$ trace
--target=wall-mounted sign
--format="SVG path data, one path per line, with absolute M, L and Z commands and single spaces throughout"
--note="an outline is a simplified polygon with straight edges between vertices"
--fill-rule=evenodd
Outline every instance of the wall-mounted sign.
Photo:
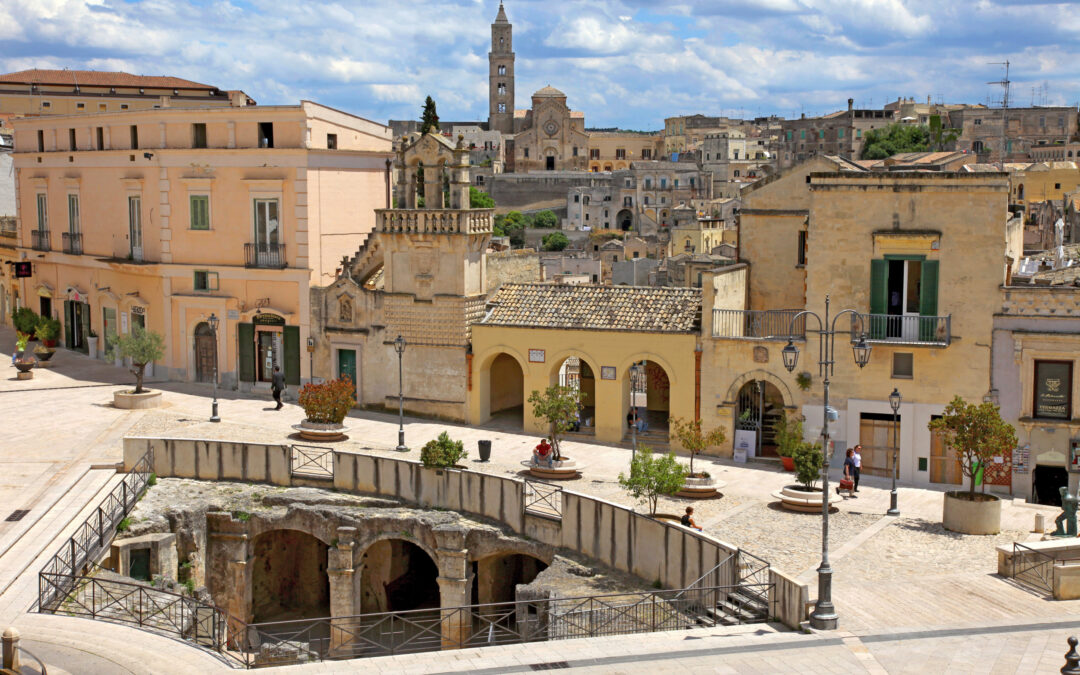
M 529 349 L 528 355 L 530 362 L 541 363 L 545 363 L 546 353 L 544 349 Z
M 141 306 L 137 305 L 132 305 L 130 309 L 131 310 L 131 314 L 136 315 L 145 315 L 145 308 Z
M 274 314 L 264 313 L 254 315 L 252 321 L 255 325 L 274 326 L 285 326 L 285 321 L 283 317 Z
M 16 262 L 13 264 L 14 270 L 14 278 L 27 278 L 32 277 L 32 262 L 26 261 Z
M 227 310 L 227 319 L 231 321 L 238 321 L 240 317 L 238 310 Z
M 610 366 L 601 366 L 601 380 L 616 380 L 616 367 Z
M 1047 418 L 1068 419 L 1070 413 L 1069 409 L 1072 381 L 1072 363 L 1060 361 L 1037 361 L 1035 365 L 1035 395 L 1033 416 L 1037 418 Z

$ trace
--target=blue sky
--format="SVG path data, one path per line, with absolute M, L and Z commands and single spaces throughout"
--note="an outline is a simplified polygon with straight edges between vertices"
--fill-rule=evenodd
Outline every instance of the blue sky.
M 568 93 L 570 107 L 585 112 L 587 126 L 660 129 L 664 117 L 678 114 L 779 115 L 820 114 L 844 107 L 849 96 L 860 106 L 877 107 L 900 96 L 956 102 L 981 102 L 1000 97 L 1000 89 L 985 84 L 1004 75 L 995 62 L 1011 61 L 1014 103 L 1076 104 L 1080 96 L 1080 3 L 1013 0 L 570 0 L 509 0 L 505 8 L 514 26 L 518 108 L 528 107 L 530 93 L 548 83 Z M 269 0 L 0 0 L 0 70 L 6 72 L 34 67 L 111 70 L 179 76 L 225 88 L 241 88 L 265 105 L 310 99 L 379 121 L 418 117 L 424 96 L 433 95 L 443 119 L 484 119 L 487 111 L 487 52 L 498 3 L 493 0 L 367 0 L 363 2 L 304 3 Z

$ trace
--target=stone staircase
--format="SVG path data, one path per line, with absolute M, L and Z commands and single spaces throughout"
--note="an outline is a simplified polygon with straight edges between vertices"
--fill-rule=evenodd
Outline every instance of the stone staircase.
M 351 278 L 361 285 L 383 265 L 383 255 L 378 237 L 374 233 L 370 233 L 358 249 L 356 254 L 348 260 L 348 267 Z

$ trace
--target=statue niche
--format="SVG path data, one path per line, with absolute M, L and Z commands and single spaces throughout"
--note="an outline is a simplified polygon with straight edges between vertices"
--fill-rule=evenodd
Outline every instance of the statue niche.
M 341 324 L 351 324 L 353 321 L 353 302 L 350 296 L 341 296 L 338 301 L 338 319 Z

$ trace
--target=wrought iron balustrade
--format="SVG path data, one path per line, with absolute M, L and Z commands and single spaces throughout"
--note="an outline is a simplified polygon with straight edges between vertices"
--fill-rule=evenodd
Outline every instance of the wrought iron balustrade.
M 62 235 L 63 252 L 67 254 L 79 255 L 83 254 L 82 234 L 80 233 L 64 232 Z
M 51 251 L 50 234 L 50 230 L 44 230 L 36 229 L 31 231 L 31 245 L 33 250 L 44 251 Z
M 951 315 L 938 316 L 873 314 L 860 314 L 861 322 L 852 317 L 852 341 L 857 340 L 864 333 L 869 341 L 909 345 L 948 346 L 951 341 Z
M 736 310 L 714 309 L 712 337 L 717 338 L 739 338 L 784 340 L 805 338 L 805 317 L 800 317 L 792 327 L 792 321 L 801 310 L 797 309 L 769 310 Z
M 268 243 L 249 243 L 245 245 L 245 266 L 249 268 L 262 268 L 281 269 L 287 266 L 284 244 Z

